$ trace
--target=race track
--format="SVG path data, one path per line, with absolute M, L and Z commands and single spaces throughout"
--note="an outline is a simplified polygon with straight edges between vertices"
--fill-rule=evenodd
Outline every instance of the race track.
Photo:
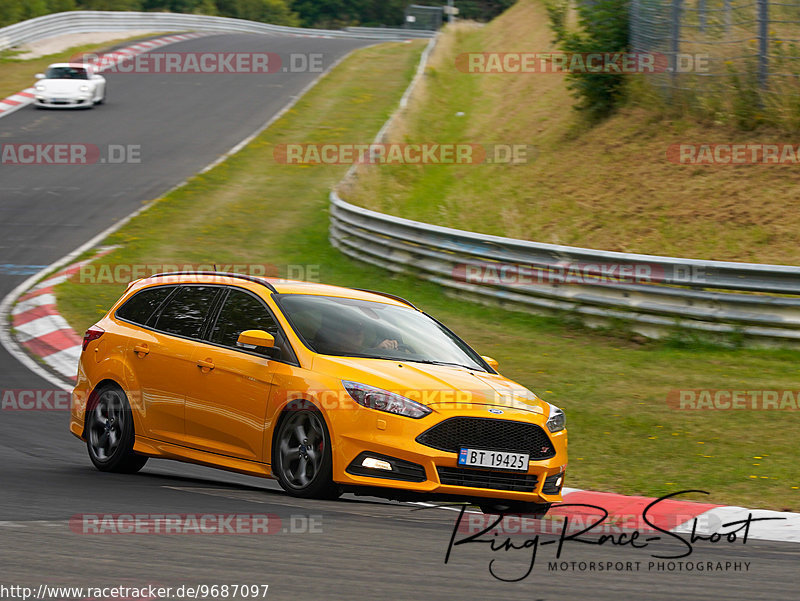
M 543 546 L 530 576 L 518 582 L 503 582 L 489 575 L 491 559 L 497 573 L 510 579 L 526 573 L 531 550 L 492 552 L 485 543 L 454 547 L 449 564 L 443 564 L 457 512 L 348 496 L 339 502 L 307 501 L 285 496 L 276 483 L 189 465 L 152 460 L 140 474 L 132 476 L 101 474 L 93 468 L 82 445 L 68 432 L 66 412 L 2 411 L 0 415 L 0 584 L 8 585 L 141 586 L 146 585 L 269 584 L 268 599 L 304 600 L 351 599 L 487 600 L 492 599 L 644 599 L 742 599 L 797 600 L 800 546 L 756 541 L 710 544 L 698 543 L 689 561 L 749 563 L 747 571 L 693 572 L 647 570 L 652 553 L 670 555 L 684 549 L 676 540 L 661 541 L 647 549 L 567 543 L 561 561 L 641 562 L 640 571 L 548 571 L 548 561 L 554 561 L 555 545 Z M 72 143 L 141 145 L 142 163 L 77 166 L 0 166 L 0 299 L 39 267 L 52 263 L 120 219 L 192 175 L 260 127 L 319 74 L 278 72 L 267 76 L 232 74 L 109 74 L 109 103 L 91 111 L 57 112 L 26 108 L 0 120 L 0 143 Z M 69 519 L 76 514 L 240 513 L 276 514 L 287 531 L 271 535 L 85 535 L 72 532 Z M 326 67 L 354 48 L 371 42 L 354 40 L 244 35 L 218 35 L 198 38 L 168 47 L 173 51 L 321 53 Z M 53 389 L 53 385 L 32 374 L 4 350 L 0 350 L 0 390 Z

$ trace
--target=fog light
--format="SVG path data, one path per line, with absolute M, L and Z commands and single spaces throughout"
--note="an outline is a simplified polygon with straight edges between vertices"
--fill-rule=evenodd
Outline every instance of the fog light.
M 546 477 L 543 486 L 542 491 L 544 494 L 555 495 L 559 494 L 564 481 L 565 473 L 560 473 L 558 474 L 554 474 Z
M 404 460 L 370 451 L 363 451 L 353 459 L 346 469 L 346 472 L 353 475 L 413 482 L 422 482 L 426 480 L 426 473 L 423 466 Z
M 389 462 L 371 457 L 365 457 L 362 462 L 362 467 L 392 471 L 392 467 Z

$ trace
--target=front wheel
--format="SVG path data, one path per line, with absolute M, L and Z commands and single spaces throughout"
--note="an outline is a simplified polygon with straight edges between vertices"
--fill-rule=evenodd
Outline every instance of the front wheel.
M 97 398 L 87 417 L 86 431 L 87 447 L 90 458 L 95 467 L 101 471 L 123 473 L 136 473 L 146 464 L 148 458 L 134 453 L 133 448 L 135 436 L 132 412 L 125 393 L 119 388 L 109 386 L 98 392 Z
M 277 433 L 273 453 L 273 468 L 274 474 L 282 488 L 293 497 L 336 499 L 341 493 L 340 489 L 332 480 L 332 457 L 330 437 L 322 414 L 316 409 L 305 409 L 301 410 L 290 410 L 282 421 Z

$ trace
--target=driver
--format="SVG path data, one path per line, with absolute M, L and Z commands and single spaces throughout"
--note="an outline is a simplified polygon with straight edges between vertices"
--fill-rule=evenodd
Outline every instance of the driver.
M 370 347 L 365 346 L 365 326 L 362 321 L 358 321 L 351 327 L 343 330 L 340 334 L 340 345 L 343 350 L 347 352 L 357 352 L 362 353 L 367 351 L 380 350 L 397 350 L 399 346 L 398 340 L 389 338 L 383 339 L 375 345 Z

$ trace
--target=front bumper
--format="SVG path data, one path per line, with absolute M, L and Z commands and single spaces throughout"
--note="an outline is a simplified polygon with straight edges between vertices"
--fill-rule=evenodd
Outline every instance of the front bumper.
M 343 430 L 334 420 L 334 481 L 353 489 L 378 487 L 386 489 L 386 496 L 400 498 L 414 498 L 410 493 L 417 493 L 420 498 L 431 497 L 488 498 L 540 503 L 560 503 L 563 478 L 558 487 L 553 486 L 558 476 L 564 476 L 567 464 L 567 430 L 552 434 L 545 430 L 552 444 L 554 455 L 543 460 L 531 460 L 525 472 L 466 467 L 458 464 L 458 453 L 440 450 L 415 441 L 418 436 L 438 423 L 455 416 L 462 417 L 468 414 L 460 413 L 450 414 L 438 412 L 418 420 L 366 410 L 357 411 L 357 419 L 351 411 Z M 402 469 L 380 473 L 376 470 L 352 469 L 360 464 L 365 454 L 380 459 L 397 459 Z M 509 416 L 511 421 L 523 421 L 544 427 L 544 419 L 519 413 Z M 421 478 L 411 478 L 407 474 L 419 474 Z
M 50 97 L 37 94 L 34 97 L 34 103 L 37 107 L 54 108 L 86 108 L 92 106 L 93 104 L 91 95 L 71 98 L 55 97 Z

